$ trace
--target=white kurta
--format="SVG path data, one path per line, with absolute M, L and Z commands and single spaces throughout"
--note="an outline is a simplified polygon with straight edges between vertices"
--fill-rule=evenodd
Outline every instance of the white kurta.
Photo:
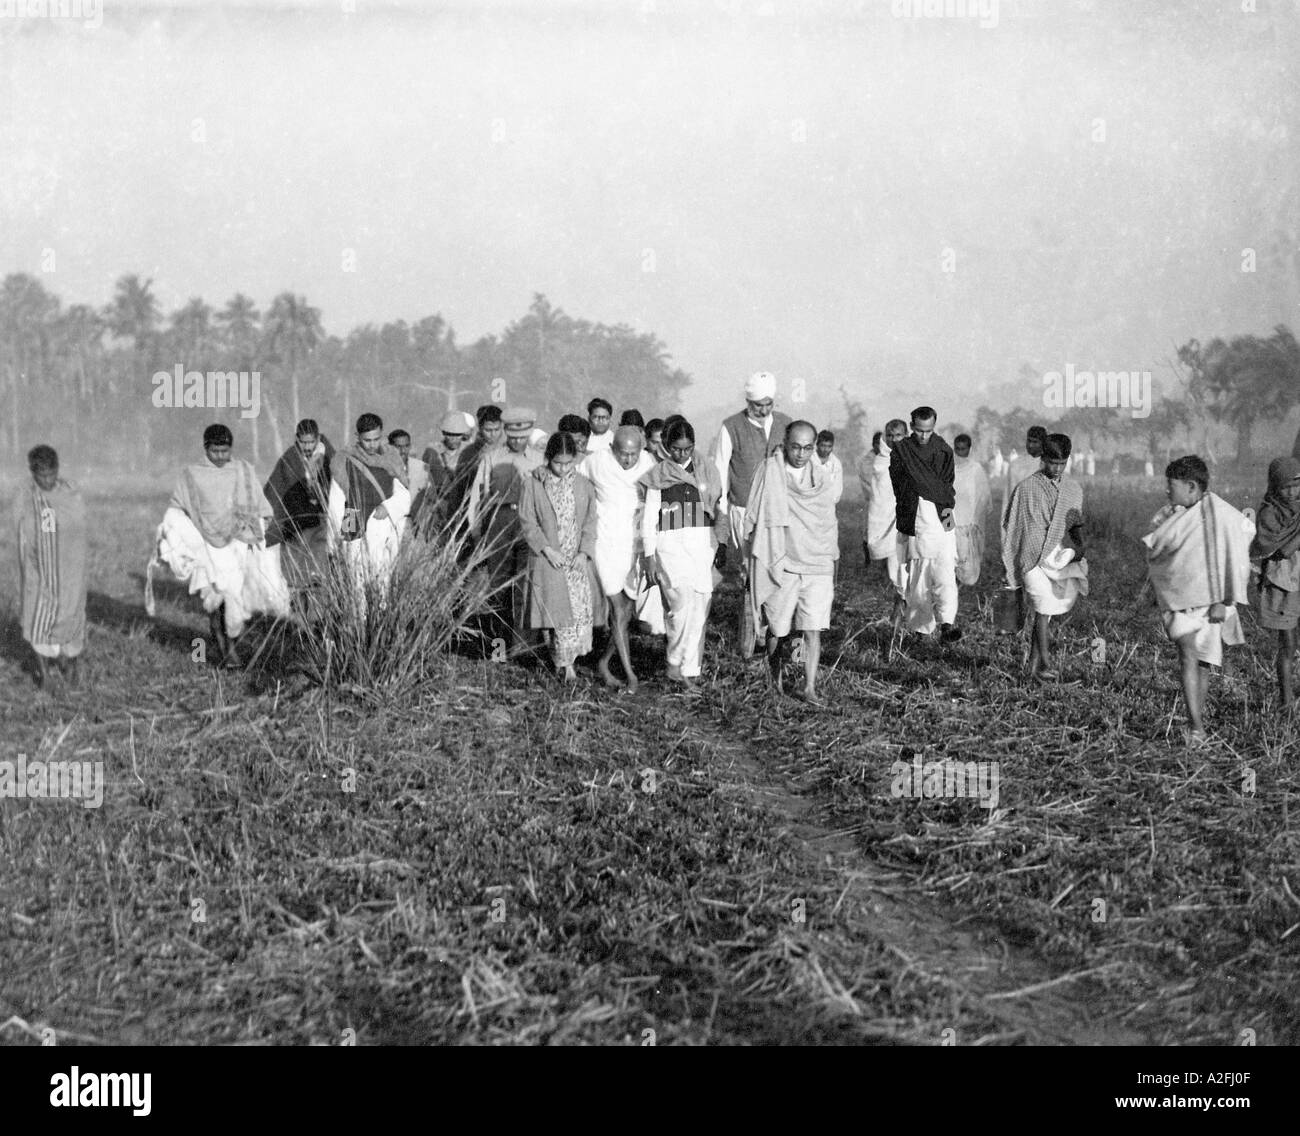
M 587 455 L 578 469 L 592 484 L 595 491 L 597 518 L 595 565 L 604 593 L 611 596 L 621 591 L 635 598 L 639 591 L 638 551 L 641 545 L 638 511 L 639 505 L 637 480 L 656 466 L 656 462 L 643 450 L 633 469 L 625 470 L 610 450 Z
M 587 451 L 589 455 L 610 451 L 615 430 L 611 429 L 600 435 L 593 433 L 587 438 Z
M 727 511 L 730 528 L 729 545 L 740 549 L 745 523 L 746 507 L 730 503 L 729 469 L 733 446 L 730 434 L 724 424 L 716 437 L 710 457 L 717 471 L 722 490 L 719 506 Z M 760 420 L 747 415 L 747 421 L 763 429 L 767 443 L 770 447 L 773 418 L 770 414 Z

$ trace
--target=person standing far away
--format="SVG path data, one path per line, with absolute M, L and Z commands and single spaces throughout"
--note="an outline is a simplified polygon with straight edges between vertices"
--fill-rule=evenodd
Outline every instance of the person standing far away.
M 595 495 L 587 479 L 577 473 L 578 449 L 569 433 L 558 430 L 547 441 L 544 464 L 523 477 L 518 518 L 528 557 L 523 609 L 528 628 L 533 631 L 549 630 L 554 664 L 566 684 L 576 682 L 575 660 L 591 651 L 593 623 L 598 622 L 593 604 L 601 597 L 593 563 L 597 524 Z
M 657 582 L 664 605 L 667 640 L 667 678 L 690 689 L 702 671 L 705 626 L 713 592 L 713 564 L 719 544 L 727 540 L 728 515 L 721 505 L 721 487 L 713 463 L 695 456 L 695 434 L 690 422 L 677 416 L 665 430 L 665 444 L 669 457 L 639 479 L 647 491 L 641 529 L 647 574 Z
M 667 459 L 667 454 L 663 447 L 662 440 L 665 423 L 663 419 L 653 418 L 645 425 L 646 443 L 646 450 L 655 461 L 661 461 Z
M 936 432 L 937 414 L 930 406 L 920 406 L 911 413 L 911 433 L 892 450 L 890 473 L 896 501 L 896 520 L 900 553 L 907 566 L 905 617 L 908 631 L 930 635 L 938 622 L 945 644 L 962 638 L 955 624 L 958 606 L 955 522 L 953 517 L 955 462 L 952 450 Z M 890 646 L 902 628 L 903 619 L 897 616 Z
M 619 426 L 610 450 L 589 454 L 582 470 L 594 489 L 596 504 L 595 564 L 601 590 L 610 603 L 609 638 L 598 668 L 606 687 L 615 688 L 626 685 L 609 670 L 616 650 L 630 691 L 635 692 L 638 681 L 631 665 L 628 632 L 634 602 L 642 590 L 641 519 L 645 489 L 637 484 L 640 478 L 654 468 L 656 463 L 644 450 L 642 432 L 634 426 Z
M 901 418 L 888 420 L 883 435 L 879 431 L 874 435 L 872 451 L 864 457 L 859 467 L 859 476 L 863 494 L 865 517 L 864 555 L 869 572 L 872 562 L 884 562 L 886 577 L 894 599 L 890 620 L 895 623 L 901 619 L 905 604 L 906 569 L 897 538 L 897 512 L 893 486 L 890 477 L 890 464 L 893 450 L 907 435 L 907 425 Z
M 746 588 L 749 554 L 742 544 L 748 493 L 755 473 L 764 460 L 779 448 L 791 420 L 786 414 L 774 410 L 776 379 L 770 372 L 762 371 L 751 374 L 744 387 L 745 408 L 724 420 L 714 443 L 712 460 L 722 487 L 720 507 L 728 516 L 730 546 L 738 553 L 740 581 Z M 763 629 L 753 626 L 754 611 L 747 599 L 740 606 L 740 648 L 743 658 L 752 655 Z
M 603 398 L 595 397 L 587 405 L 587 422 L 589 429 L 586 450 L 592 453 L 610 449 L 614 435 L 611 429 L 613 418 L 612 413 L 613 409 L 612 404 Z
M 1004 512 L 1012 491 L 1018 483 L 1041 469 L 1042 442 L 1048 434 L 1044 427 L 1036 425 L 1028 428 L 1025 442 L 1026 454 L 1021 456 L 1012 451 L 1011 459 L 1007 464 L 1002 502 Z
M 836 489 L 824 465 L 816 460 L 817 432 L 811 423 L 797 420 L 786 429 L 783 448 L 760 465 L 751 486 L 746 511 L 746 544 L 751 550 L 750 580 L 753 604 L 764 609 L 754 620 L 767 626 L 766 654 L 772 683 L 780 694 L 786 642 L 793 629 L 802 633 L 805 680 L 802 696 L 808 703 L 821 704 L 815 686 L 821 650 L 821 632 L 828 629 L 834 593 L 833 576 L 837 552 Z
M 955 465 L 955 494 L 954 517 L 956 525 L 957 561 L 956 572 L 958 585 L 969 586 L 976 584 L 979 580 L 985 545 L 985 530 L 988 510 L 991 503 L 991 491 L 988 478 L 982 466 L 970 456 L 972 441 L 968 434 L 959 434 L 954 441 Z
M 236 644 L 250 617 L 261 612 L 283 618 L 290 614 L 290 594 L 280 565 L 280 549 L 265 546 L 265 524 L 274 514 L 250 462 L 232 457 L 233 433 L 226 425 L 212 423 L 203 433 L 204 461 L 183 467 L 157 534 L 156 551 L 147 571 L 145 606 L 150 617 L 154 614 L 152 581 L 155 570 L 165 564 L 177 580 L 187 583 L 191 594 L 199 594 L 210 619 L 210 630 L 219 664 L 234 670 L 242 665 Z
M 59 454 L 49 445 L 37 445 L 26 455 L 30 479 L 17 491 L 12 508 L 18 556 L 21 633 L 35 654 L 37 686 L 44 687 L 50 679 L 49 662 L 54 659 L 62 677 L 74 686 L 79 678 L 79 660 L 84 650 L 86 634 L 87 556 L 86 509 L 81 495 L 71 483 L 60 478 Z

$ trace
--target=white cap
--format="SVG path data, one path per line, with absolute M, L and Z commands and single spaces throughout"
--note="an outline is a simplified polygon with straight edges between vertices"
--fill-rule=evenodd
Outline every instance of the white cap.
M 744 392 L 747 400 L 758 401 L 775 397 L 776 389 L 776 380 L 774 375 L 765 371 L 760 371 L 751 375 L 746 383 Z

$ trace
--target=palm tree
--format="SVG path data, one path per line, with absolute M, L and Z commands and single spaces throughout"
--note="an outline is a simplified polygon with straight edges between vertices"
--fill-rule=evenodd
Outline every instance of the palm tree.
M 302 365 L 325 335 L 320 319 L 320 310 L 308 305 L 305 297 L 296 295 L 286 291 L 275 298 L 265 318 L 264 339 L 266 357 L 287 368 L 291 386 L 292 412 L 295 423 L 300 419 L 299 375 Z
M 120 278 L 116 283 L 113 299 L 104 311 L 104 320 L 109 330 L 118 337 L 131 339 L 138 357 L 142 357 L 145 351 L 152 343 L 161 319 L 159 305 L 151 290 L 152 279 L 141 282 L 137 275 L 130 274 Z
M 242 293 L 236 293 L 215 316 L 219 344 L 227 369 L 250 372 L 256 369 L 260 314 L 253 300 Z M 259 459 L 260 443 L 260 418 L 255 416 L 251 421 L 252 441 L 252 461 L 256 464 Z M 277 424 L 273 424 L 273 434 L 278 456 L 281 444 Z
M 83 405 L 93 400 L 94 392 L 93 377 L 102 367 L 102 339 L 105 327 L 98 313 L 88 305 L 72 305 L 57 322 L 55 336 L 55 352 L 57 363 L 72 405 L 72 441 L 74 448 L 80 447 L 80 421 Z
M 200 298 L 194 297 L 171 315 L 169 331 L 178 361 L 183 363 L 186 369 L 205 370 L 211 361 L 211 351 L 215 347 L 212 323 L 213 309 Z
M 0 358 L 3 362 L 3 372 L 11 394 L 10 439 L 13 453 L 17 455 L 22 450 L 21 406 L 20 389 L 31 385 L 43 374 L 48 357 L 54 322 L 58 316 L 60 303 L 57 297 L 47 292 L 39 280 L 25 274 L 13 274 L 6 277 L 0 287 Z

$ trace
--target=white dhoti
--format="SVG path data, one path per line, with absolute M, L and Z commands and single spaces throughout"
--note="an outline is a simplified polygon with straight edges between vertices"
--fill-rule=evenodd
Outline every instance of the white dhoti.
M 667 638 L 666 657 L 669 666 L 679 667 L 683 677 L 696 677 L 701 674 L 705 624 L 714 586 L 712 563 L 716 547 L 710 527 L 689 527 L 658 534 L 658 559 L 667 584 L 663 594 L 665 613 L 664 621 Z
M 1025 594 L 1036 613 L 1046 615 L 1064 615 L 1072 609 L 1079 596 L 1088 594 L 1088 569 L 1086 560 L 1071 560 L 1071 551 L 1059 545 L 1024 576 Z
M 234 639 L 242 633 L 248 620 L 257 614 L 269 614 L 281 619 L 289 616 L 290 594 L 280 566 L 280 546 L 251 545 L 242 541 L 233 541 L 220 548 L 209 545 L 186 513 L 175 507 L 167 508 L 157 534 L 157 550 L 149 569 L 146 590 L 146 611 L 152 617 L 156 611 L 152 590 L 152 576 L 157 565 L 167 565 L 175 578 L 187 584 L 189 593 L 200 595 L 205 612 L 212 613 L 225 604 L 224 626 L 227 634 Z
M 899 557 L 906 562 L 906 585 L 905 590 L 907 629 L 920 634 L 930 634 L 938 625 L 955 622 L 958 609 L 958 590 L 956 576 L 957 543 L 955 531 L 945 531 L 934 503 L 923 498 L 918 501 L 913 537 L 898 533 L 897 545 Z

